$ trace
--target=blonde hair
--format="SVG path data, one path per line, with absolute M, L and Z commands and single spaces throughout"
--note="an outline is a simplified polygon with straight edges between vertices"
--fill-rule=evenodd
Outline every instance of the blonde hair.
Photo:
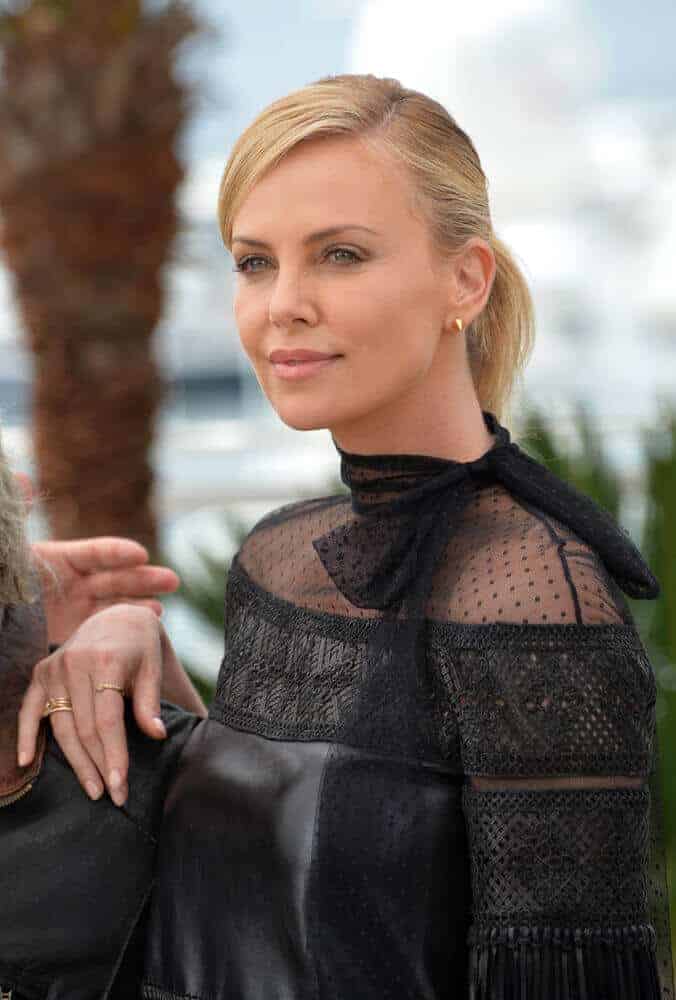
M 442 105 L 421 93 L 404 88 L 397 80 L 348 74 L 321 79 L 270 104 L 238 138 L 226 165 L 219 190 L 218 215 L 225 246 L 231 247 L 233 219 L 240 205 L 257 181 L 297 145 L 314 137 L 344 135 L 374 138 L 406 166 L 438 246 L 451 253 L 472 237 L 481 237 L 491 246 L 496 262 L 496 276 L 485 308 L 466 329 L 468 358 L 480 406 L 502 419 L 516 380 L 528 360 L 534 342 L 534 313 L 531 295 L 522 272 L 507 247 L 493 232 L 488 201 L 486 178 L 473 143 Z
M 30 565 L 30 552 L 24 530 L 26 511 L 25 503 L 19 495 L 14 478 L 5 459 L 0 439 L 0 605 L 24 603 L 35 599 L 37 592 L 35 577 Z

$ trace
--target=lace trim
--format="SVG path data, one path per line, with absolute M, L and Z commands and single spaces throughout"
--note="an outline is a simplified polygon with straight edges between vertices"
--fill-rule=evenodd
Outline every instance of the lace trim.
M 420 729 L 419 757 L 443 761 L 456 771 L 478 774 L 525 773 L 643 773 L 649 742 L 647 705 L 654 699 L 652 672 L 635 630 L 623 625 L 551 625 L 427 623 L 425 639 L 427 654 L 413 684 L 401 683 L 387 659 L 388 633 L 394 641 L 407 625 L 306 610 L 262 590 L 236 562 L 229 576 L 226 603 L 226 650 L 209 716 L 216 721 L 271 738 L 342 741 L 354 746 L 402 752 L 398 722 L 412 712 L 403 705 L 412 698 Z
M 477 926 L 541 924 L 544 920 L 565 926 L 633 925 L 648 922 L 649 791 L 645 788 L 538 791 L 479 791 L 467 786 L 463 792 L 471 856 L 474 918 Z
M 589 645 L 537 647 L 526 643 L 516 649 L 494 643 L 490 649 L 449 650 L 445 644 L 433 639 L 427 655 L 446 686 L 448 704 L 452 707 L 461 735 L 463 761 L 467 774 L 491 776 L 594 775 L 647 775 L 650 768 L 654 727 L 655 680 L 645 650 L 609 641 L 604 649 Z

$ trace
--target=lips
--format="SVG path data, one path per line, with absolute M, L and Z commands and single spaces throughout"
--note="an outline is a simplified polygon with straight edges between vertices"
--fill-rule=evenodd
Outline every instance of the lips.
M 287 351 L 279 350 L 271 352 L 269 359 L 272 369 L 278 378 L 289 381 L 296 381 L 307 378 L 338 362 L 342 356 L 301 349 Z
M 301 349 L 295 349 L 293 350 L 274 350 L 269 356 L 269 361 L 274 364 L 289 364 L 329 360 L 340 355 L 319 352 L 311 350 Z

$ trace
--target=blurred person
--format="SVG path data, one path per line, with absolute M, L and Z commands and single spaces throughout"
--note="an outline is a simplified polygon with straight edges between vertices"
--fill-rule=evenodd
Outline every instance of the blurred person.
M 18 711 L 34 665 L 48 653 L 48 640 L 67 643 L 68 633 L 97 610 L 124 595 L 128 603 L 134 594 L 138 605 L 124 604 L 125 631 L 132 632 L 134 614 L 157 616 L 162 608 L 154 595 L 175 589 L 178 581 L 172 570 L 148 566 L 146 549 L 129 540 L 108 538 L 28 545 L 24 535 L 25 504 L 0 449 L 0 781 L 0 884 L 2 888 L 2 917 L 0 921 L 0 995 L 8 1000 L 126 998 L 138 992 L 143 951 L 142 914 L 152 884 L 157 831 L 167 779 L 197 716 L 165 703 L 162 707 L 162 739 L 145 737 L 129 712 L 128 718 L 133 788 L 123 811 L 103 794 L 102 782 L 94 783 L 86 798 L 59 748 L 44 726 L 40 727 L 37 750 L 29 767 L 18 767 L 16 749 Z M 111 703 L 121 698 L 120 690 L 105 688 L 92 691 L 102 724 Z M 202 705 L 183 683 L 173 694 L 196 712 Z M 65 701 L 55 698 L 43 708 L 46 715 L 69 710 Z M 25 480 L 21 484 L 25 495 L 30 490 Z M 151 650 L 145 660 L 152 667 Z
M 533 314 L 529 289 L 514 259 L 493 230 L 484 173 L 473 142 L 441 105 L 393 80 L 351 75 L 323 79 L 269 105 L 237 141 L 226 165 L 218 198 L 221 230 L 238 272 L 235 313 L 241 340 L 263 390 L 280 419 L 297 430 L 330 429 L 348 493 L 289 504 L 256 523 L 234 558 L 227 580 L 225 651 L 213 704 L 187 742 L 165 803 L 157 886 L 151 903 L 143 996 L 149 1000 L 470 997 L 654 1000 L 674 994 L 664 897 L 649 905 L 660 839 L 650 817 L 650 780 L 654 774 L 655 686 L 653 672 L 623 594 L 652 600 L 660 586 L 627 534 L 605 510 L 521 451 L 502 422 L 512 388 L 532 348 Z M 97 731 L 90 702 L 79 693 L 104 676 L 125 687 L 138 675 L 139 653 L 119 643 L 125 612 L 98 614 L 109 635 L 90 638 L 87 624 L 70 639 L 70 655 L 82 657 L 79 676 L 67 674 L 63 649 L 37 664 L 21 713 L 20 753 L 29 761 L 44 697 L 71 697 L 74 711 L 53 720 L 55 734 L 82 782 L 103 777 L 112 791 L 126 785 L 124 720 Z M 143 642 L 151 642 L 160 625 L 146 613 Z M 97 769 L 96 741 L 104 746 L 105 770 Z

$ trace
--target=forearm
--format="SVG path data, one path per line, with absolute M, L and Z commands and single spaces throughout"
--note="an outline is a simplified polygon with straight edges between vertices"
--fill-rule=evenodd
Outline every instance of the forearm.
M 200 696 L 178 658 L 163 628 L 161 627 L 163 651 L 163 671 L 161 691 L 161 698 L 202 717 L 206 717 L 207 709 Z

